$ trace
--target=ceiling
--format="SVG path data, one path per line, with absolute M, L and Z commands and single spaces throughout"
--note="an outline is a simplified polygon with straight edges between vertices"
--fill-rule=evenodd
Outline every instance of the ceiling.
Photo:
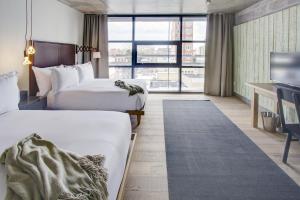
M 211 3 L 207 5 L 206 0 L 57 0 L 84 13 L 121 14 L 202 14 L 216 12 L 227 12 L 225 13 L 235 12 L 239 11 L 261 0 L 211 0 Z

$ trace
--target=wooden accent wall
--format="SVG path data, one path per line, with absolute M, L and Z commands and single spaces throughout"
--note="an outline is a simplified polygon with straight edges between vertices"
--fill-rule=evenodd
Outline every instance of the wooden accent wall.
M 300 4 L 275 13 L 270 15 L 265 16 L 234 27 L 234 46 L 235 50 L 234 71 L 234 92 L 251 100 L 251 90 L 244 84 L 247 82 L 270 82 L 270 52 L 300 52 Z M 270 100 L 264 98 L 260 101 L 260 105 L 271 110 L 274 106 Z M 292 111 L 287 111 L 292 119 L 294 115 L 289 113 L 294 111 Z
M 235 21 L 236 25 L 238 25 L 264 16 L 269 15 L 290 7 L 295 6 L 300 4 L 300 0 L 263 0 L 259 1 L 253 5 L 235 14 Z

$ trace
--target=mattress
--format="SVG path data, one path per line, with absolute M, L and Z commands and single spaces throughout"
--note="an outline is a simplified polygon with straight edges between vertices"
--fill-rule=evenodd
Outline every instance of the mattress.
M 108 181 L 109 200 L 115 200 L 116 198 L 125 168 L 130 143 L 131 135 L 131 125 L 128 115 L 124 113 L 99 111 L 14 111 L 0 115 L 0 153 L 21 139 L 33 133 L 37 133 L 45 139 L 52 141 L 60 148 L 73 152 L 80 155 L 93 155 L 100 154 L 104 155 L 106 159 L 104 165 L 107 169 L 109 174 Z M 4 166 L 0 164 L 0 199 L 4 199 L 6 191 L 6 174 Z
M 47 97 L 47 104 L 49 109 L 66 110 L 94 110 L 117 111 L 124 112 L 130 110 L 138 110 L 143 109 L 143 107 L 147 98 L 147 90 L 145 81 L 132 79 L 123 80 L 130 84 L 134 84 L 138 85 L 144 89 L 145 94 L 137 94 L 130 97 L 128 91 L 115 86 L 114 84 L 114 80 L 110 79 L 96 79 L 81 84 L 77 87 L 68 88 L 58 92 L 54 94 L 55 93 L 50 92 Z

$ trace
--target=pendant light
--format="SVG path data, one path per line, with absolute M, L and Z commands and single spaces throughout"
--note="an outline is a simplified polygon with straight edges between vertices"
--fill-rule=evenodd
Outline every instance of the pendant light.
M 31 28 L 30 35 L 29 45 L 27 49 L 27 55 L 34 55 L 36 51 L 34 47 L 33 48 L 32 33 L 32 29 L 33 25 L 32 20 L 33 10 L 32 1 L 34 0 L 30 0 L 31 4 L 30 9 L 31 14 L 30 12 L 31 21 L 30 24 Z
M 29 65 L 33 63 L 30 61 L 28 56 L 24 56 L 23 66 L 24 65 Z
M 26 20 L 25 31 L 25 45 L 24 56 L 23 65 L 29 65 L 33 63 L 29 60 L 29 57 L 27 53 L 27 47 L 28 45 L 27 36 L 28 20 L 28 15 L 27 10 L 28 12 L 27 4 L 28 6 L 28 0 L 26 0 L 26 12 L 25 12 L 26 14 L 26 18 L 25 22 Z
M 35 54 L 36 51 L 34 47 L 33 48 L 33 44 L 32 40 L 30 40 L 30 44 L 28 48 L 27 49 L 27 53 L 28 55 L 32 55 Z

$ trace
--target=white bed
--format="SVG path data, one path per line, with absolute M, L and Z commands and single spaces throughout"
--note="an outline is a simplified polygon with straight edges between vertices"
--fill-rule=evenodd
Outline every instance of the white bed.
M 56 93 L 50 92 L 47 97 L 47 102 L 48 108 L 52 109 L 67 110 L 95 110 L 118 111 L 123 112 L 143 109 L 147 98 L 147 90 L 145 81 L 132 79 L 124 80 L 126 83 L 140 85 L 144 90 L 146 94 L 137 94 L 130 97 L 128 91 L 115 86 L 114 85 L 115 80 L 109 79 L 95 79 L 84 83 L 82 83 L 78 86 L 65 89 Z
M 95 111 L 12 111 L 0 115 L 0 151 L 1 153 L 19 140 L 33 133 L 37 133 L 45 139 L 52 141 L 59 147 L 72 152 L 82 155 L 89 155 L 102 154 L 106 157 L 105 166 L 108 170 L 109 177 L 108 182 L 109 199 L 114 200 L 116 199 L 124 171 L 131 137 L 131 126 L 129 118 L 127 114 L 115 112 Z M 6 176 L 4 167 L 1 164 L 0 171 L 0 199 L 4 199 L 6 191 Z

